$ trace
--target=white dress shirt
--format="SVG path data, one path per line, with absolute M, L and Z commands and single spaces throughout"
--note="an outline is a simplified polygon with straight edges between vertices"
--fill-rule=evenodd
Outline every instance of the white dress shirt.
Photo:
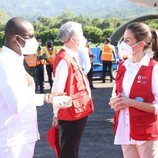
M 125 109 L 120 110 L 119 116 L 119 120 L 117 129 L 115 137 L 114 144 L 135 144 L 140 145 L 144 143 L 146 141 L 136 141 L 130 138 L 130 129 L 129 112 L 129 108 L 125 108 Z M 130 97 L 129 96 L 131 88 L 131 87 L 135 78 L 135 77 L 139 70 L 142 65 L 146 66 L 149 64 L 150 58 L 148 54 L 146 53 L 142 60 L 138 63 L 132 63 L 129 58 L 124 62 L 124 66 L 126 67 L 125 77 L 124 75 L 123 83 L 122 88 L 123 86 L 122 96 Z M 152 78 L 152 89 L 155 99 L 155 101 L 153 102 L 156 109 L 158 109 L 158 71 L 158 65 L 155 65 L 153 69 Z M 115 85 L 113 91 L 112 95 L 114 98 L 115 94 Z
M 39 134 L 37 124 L 36 104 L 37 105 L 43 105 L 44 95 L 40 95 L 35 94 L 34 90 L 28 86 L 25 75 L 26 73 L 23 66 L 23 56 L 19 56 L 17 53 L 6 47 L 2 47 L 2 51 L 0 54 L 0 146 L 5 146 L 20 145 L 33 142 L 39 139 Z
M 64 93 L 64 88 L 65 90 L 66 83 L 68 76 L 68 66 L 66 61 L 62 59 L 57 66 L 55 74 L 54 82 L 53 83 L 52 92 Z M 72 50 L 65 46 L 63 46 L 63 48 L 71 57 L 75 58 L 75 59 L 77 62 L 78 63 L 78 55 L 77 52 L 73 52 Z M 87 76 L 83 75 L 84 76 L 84 80 L 86 84 L 87 89 L 89 93 L 90 98 L 91 96 L 91 91 L 89 85 L 89 84 L 85 78 Z M 81 71 L 83 72 L 82 69 Z M 78 64 L 79 65 L 80 68 L 80 65 Z
M 78 52 L 78 60 L 80 65 L 83 70 L 85 75 L 87 75 L 91 68 L 91 64 L 88 51 L 89 51 L 87 47 L 81 47 L 83 48 L 79 48 L 77 54 Z

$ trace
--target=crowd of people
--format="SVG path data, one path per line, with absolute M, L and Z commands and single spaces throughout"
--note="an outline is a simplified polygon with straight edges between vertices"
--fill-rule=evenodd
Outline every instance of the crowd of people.
M 54 63 L 57 52 L 57 50 L 54 46 L 54 44 L 52 40 L 48 39 L 44 47 L 41 46 L 41 39 L 37 39 L 38 43 L 38 47 L 36 52 L 33 54 L 27 53 L 29 54 L 24 55 L 24 65 L 26 70 L 34 79 L 36 86 L 35 92 L 45 93 L 44 88 L 44 69 L 46 69 L 49 85 L 51 90 L 53 84 L 52 73 L 53 67 L 53 63 Z
M 81 140 L 86 124 L 88 116 L 93 113 L 94 107 L 92 98 L 91 89 L 96 89 L 93 85 L 93 60 L 95 57 L 91 50 L 91 41 L 86 39 L 83 34 L 82 25 L 79 23 L 71 21 L 67 22 L 60 27 L 58 37 L 64 46 L 59 50 L 54 46 L 53 40 L 48 39 L 44 47 L 41 46 L 41 39 L 36 39 L 34 35 L 34 26 L 27 20 L 20 17 L 16 17 L 9 20 L 5 27 L 5 43 L 0 54 L 0 113 L 0 152 L 1 158 L 32 158 L 34 153 L 35 144 L 39 137 L 37 118 L 36 106 L 40 106 L 46 103 L 52 104 L 54 115 L 51 130 L 53 131 L 49 136 L 49 142 L 52 146 L 58 158 L 78 158 L 78 154 Z M 158 75 L 158 65 L 154 57 L 154 53 L 158 52 L 158 41 L 157 32 L 145 24 L 140 22 L 135 22 L 128 25 L 124 33 L 122 42 L 118 46 L 119 56 L 120 60 L 117 70 L 116 79 L 113 75 L 112 64 L 118 62 L 118 57 L 116 52 L 114 46 L 110 44 L 110 39 L 106 38 L 103 45 L 100 57 L 103 65 L 102 82 L 105 83 L 105 79 L 108 73 L 111 83 L 115 79 L 112 95 L 109 102 L 110 107 L 114 110 L 115 114 L 114 121 L 114 129 L 115 137 L 114 144 L 119 144 L 122 148 L 124 158 L 157 158 L 158 156 L 158 99 L 158 86 L 157 81 Z M 44 94 L 44 72 L 46 69 L 50 88 L 49 93 Z M 69 97 L 69 102 L 61 102 L 65 97 Z M 61 139 L 60 143 L 58 142 L 59 130 Z M 57 103 L 53 100 L 60 96 Z
M 54 77 L 52 73 L 53 71 L 53 67 L 56 56 L 58 52 L 56 47 L 54 45 L 53 41 L 49 39 L 46 42 L 45 46 L 40 45 L 42 44 L 42 43 L 41 39 L 37 39 L 38 43 L 38 46 L 37 51 L 33 54 L 28 53 L 24 55 L 24 65 L 25 69 L 33 78 L 35 82 L 35 92 L 38 93 L 46 93 L 44 90 L 44 84 L 45 78 L 44 73 L 46 69 L 50 90 L 51 90 L 53 83 L 53 79 Z M 82 69 L 84 73 L 87 77 L 89 81 L 89 84 L 91 89 L 95 89 L 95 87 L 93 85 L 93 58 L 96 56 L 92 53 L 91 48 L 91 42 L 86 39 L 84 40 L 83 40 L 77 50 L 78 54 L 76 55 L 78 56 L 77 59 L 76 59 Z

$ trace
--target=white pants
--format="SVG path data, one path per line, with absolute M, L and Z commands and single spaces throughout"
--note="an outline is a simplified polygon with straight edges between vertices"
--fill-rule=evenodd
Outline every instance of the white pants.
M 34 151 L 35 145 L 36 142 L 33 142 L 33 143 L 22 145 L 7 147 L 0 147 L 0 158 L 33 158 Z
M 124 158 L 158 158 L 158 140 L 153 140 L 155 141 L 146 141 L 144 144 L 140 145 L 122 145 L 122 147 Z

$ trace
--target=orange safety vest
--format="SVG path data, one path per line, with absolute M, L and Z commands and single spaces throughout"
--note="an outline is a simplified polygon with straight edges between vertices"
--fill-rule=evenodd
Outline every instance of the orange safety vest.
M 47 58 L 48 62 L 45 63 L 47 64 L 53 64 L 55 62 L 56 54 L 54 54 L 49 58 Z
M 45 61 L 46 66 L 47 65 L 51 65 L 50 64 L 52 65 L 54 62 L 56 57 L 57 51 L 57 50 L 54 46 L 53 48 L 50 52 L 47 48 L 48 47 L 44 47 L 43 49 L 42 47 L 41 53 L 42 51 L 41 55 L 43 55 L 43 53 L 46 54 L 46 58 L 47 58 Z
M 25 55 L 24 58 L 25 61 L 29 68 L 30 67 L 36 67 L 37 65 L 37 59 L 36 55 L 32 54 L 34 55 Z
M 105 61 L 112 61 L 113 57 L 113 51 L 112 53 L 113 49 L 112 46 L 108 44 L 106 44 L 103 46 L 102 53 L 102 60 Z

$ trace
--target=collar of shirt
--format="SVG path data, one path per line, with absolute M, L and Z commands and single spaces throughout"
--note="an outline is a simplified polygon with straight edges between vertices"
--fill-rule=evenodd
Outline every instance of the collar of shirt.
M 12 50 L 7 47 L 3 46 L 2 48 L 2 52 L 0 54 L 0 59 L 3 64 L 7 66 L 11 66 L 11 67 L 20 71 L 21 71 L 25 72 L 24 63 L 23 65 L 24 57 L 25 56 L 17 54 L 16 52 Z
M 23 61 L 24 58 L 23 55 L 20 55 L 18 54 L 14 51 L 7 47 L 3 46 L 2 49 L 2 53 L 1 51 L 2 55 L 3 55 L 7 56 L 9 59 L 13 59 L 14 57 L 14 60 L 18 60 L 19 62 L 19 60 L 22 61 Z
M 75 59 L 78 63 L 78 53 L 71 50 L 71 49 L 64 45 L 63 48 L 71 57 L 75 58 Z
M 143 66 L 148 66 L 150 59 L 150 57 L 148 53 L 145 53 L 144 57 L 142 58 L 140 62 L 138 62 L 136 63 L 140 66 L 145 65 Z M 130 58 L 126 60 L 124 60 L 126 61 L 122 64 L 127 68 L 130 63 L 132 63 L 131 59 Z

